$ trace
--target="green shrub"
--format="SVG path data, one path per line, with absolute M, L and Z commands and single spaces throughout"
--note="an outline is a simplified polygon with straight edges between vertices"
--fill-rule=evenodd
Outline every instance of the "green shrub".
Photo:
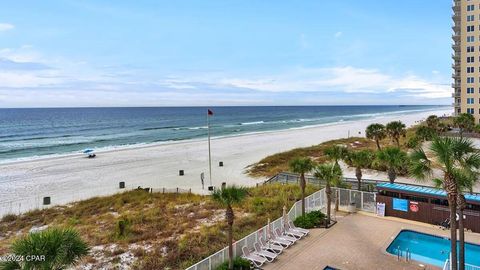
M 307 229 L 314 228 L 315 226 L 315 224 L 313 220 L 307 215 L 303 216 L 300 216 L 294 220 L 294 225 L 298 227 Z
M 118 237 L 126 237 L 129 232 L 130 227 L 130 223 L 129 219 L 122 219 L 117 222 L 117 231 Z
M 246 270 L 250 269 L 250 262 L 247 260 L 240 257 L 236 257 L 233 262 L 234 266 L 233 268 L 236 270 Z M 223 263 L 218 267 L 217 266 L 216 270 L 228 270 L 228 261 Z
M 11 253 L 22 258 L 36 258 L 32 260 L 25 260 L 0 262 L 0 269 L 66 269 L 76 264 L 80 259 L 88 254 L 89 248 L 76 230 L 72 229 L 49 228 L 43 231 L 29 234 L 14 241 L 10 248 Z
M 322 224 L 326 217 L 321 211 L 313 211 L 309 213 L 308 212 L 305 216 L 301 216 L 296 219 L 295 218 L 294 225 L 301 228 L 303 228 L 308 229 L 320 226 Z
M 420 138 L 416 136 L 413 136 L 409 138 L 406 144 L 406 146 L 410 149 L 415 149 L 419 147 L 421 143 L 421 142 Z

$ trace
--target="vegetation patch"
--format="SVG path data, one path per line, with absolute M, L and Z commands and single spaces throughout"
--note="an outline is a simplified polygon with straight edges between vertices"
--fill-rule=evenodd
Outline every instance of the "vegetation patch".
M 320 211 L 313 211 L 308 213 L 303 216 L 300 216 L 294 220 L 293 224 L 297 227 L 308 229 L 319 227 L 323 225 L 325 225 L 326 215 L 324 214 Z
M 93 269 L 105 268 L 112 269 L 122 266 L 129 266 L 133 269 L 183 269 L 219 250 L 227 246 L 227 225 L 225 221 L 225 210 L 212 200 L 211 196 L 203 196 L 192 194 L 174 194 L 148 193 L 136 190 L 106 197 L 98 197 L 68 205 L 32 211 L 22 215 L 10 215 L 0 220 L 0 254 L 9 253 L 13 242 L 26 236 L 32 230 L 40 230 L 50 228 L 71 228 L 76 230 L 89 247 L 89 254 L 80 261 L 79 267 L 89 266 Z M 268 219 L 275 219 L 281 216 L 283 206 L 291 207 L 301 196 L 300 188 L 296 185 L 271 184 L 247 189 L 247 197 L 238 205 L 234 206 L 235 218 L 233 229 L 233 239 L 238 240 L 266 224 Z M 318 187 L 307 186 L 306 191 L 307 195 L 316 191 Z
M 327 141 L 320 144 L 302 148 L 298 148 L 268 156 L 256 163 L 248 166 L 247 171 L 248 175 L 255 177 L 271 177 L 281 172 L 290 171 L 289 164 L 290 161 L 300 157 L 307 157 L 320 164 L 333 159 L 329 155 L 328 151 L 336 146 L 344 146 L 348 152 L 357 152 L 364 150 L 374 152 L 380 147 L 383 149 L 388 148 L 398 148 L 402 151 L 407 151 L 420 147 L 424 141 L 430 140 L 440 132 L 445 132 L 456 126 L 453 118 L 439 118 L 435 116 L 431 116 L 425 121 L 406 129 L 401 122 L 395 121 L 384 126 L 380 124 L 373 124 L 367 128 L 366 133 L 368 138 L 360 137 L 354 137 Z M 383 162 L 375 158 L 366 168 L 382 171 L 388 171 L 389 167 L 388 162 Z M 408 173 L 407 164 L 404 164 L 395 169 L 398 175 L 405 175 Z M 342 159 L 349 165 L 355 167 L 351 160 L 347 159 Z M 468 126 L 466 123 L 462 126 Z

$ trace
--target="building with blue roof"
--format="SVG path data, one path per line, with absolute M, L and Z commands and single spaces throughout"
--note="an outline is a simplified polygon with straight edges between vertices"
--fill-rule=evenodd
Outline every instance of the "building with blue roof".
M 448 206 L 447 193 L 443 190 L 431 187 L 393 183 L 378 183 L 376 186 L 378 191 L 376 199 L 377 203 L 377 209 L 382 209 L 382 213 L 386 216 L 391 216 L 433 224 L 445 224 L 449 219 L 449 215 L 450 211 Z M 474 194 L 465 194 L 465 198 L 467 202 L 467 207 L 464 212 L 464 223 L 466 228 L 475 232 L 480 232 L 480 194 L 476 193 Z

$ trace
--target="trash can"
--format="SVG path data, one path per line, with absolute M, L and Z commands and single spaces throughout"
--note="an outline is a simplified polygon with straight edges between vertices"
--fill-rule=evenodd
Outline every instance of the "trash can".
M 49 197 L 43 197 L 43 205 L 50 205 L 51 201 L 51 198 Z
M 219 167 L 223 167 L 224 165 L 223 161 L 220 161 L 219 163 Z
M 120 189 L 124 189 L 125 187 L 125 182 L 121 181 L 123 182 L 119 182 L 119 187 Z
M 354 202 L 350 202 L 348 206 L 348 212 L 351 213 L 355 213 L 356 211 L 356 203 Z
M 179 176 L 183 176 L 184 174 L 184 170 L 179 170 Z

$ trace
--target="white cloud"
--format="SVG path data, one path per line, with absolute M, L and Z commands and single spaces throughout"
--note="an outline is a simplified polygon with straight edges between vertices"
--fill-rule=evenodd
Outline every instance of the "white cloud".
M 343 32 L 339 31 L 335 33 L 334 36 L 336 38 L 340 38 L 343 34 Z
M 387 74 L 375 69 L 364 69 L 347 66 L 345 67 L 339 67 L 312 69 L 299 68 L 280 74 L 254 78 L 223 78 L 218 80 L 217 83 L 242 88 L 246 88 L 260 91 L 277 92 L 321 92 L 334 91 L 346 93 L 391 93 L 396 92 L 424 98 L 448 98 L 451 94 L 451 88 L 446 84 L 441 84 L 422 78 L 413 75 L 403 76 L 395 76 Z
M 0 32 L 5 31 L 12 30 L 15 26 L 11 24 L 7 23 L 0 23 Z
M 392 101 L 389 97 L 403 97 L 403 103 L 420 102 L 431 99 L 449 98 L 452 92 L 448 84 L 433 83 L 432 78 L 423 78 L 410 74 L 402 76 L 389 74 L 377 69 L 360 68 L 349 66 L 318 68 L 297 67 L 267 74 L 246 73 L 241 75 L 218 71 L 190 72 L 165 76 L 153 73 L 149 70 L 138 70 L 134 72 L 127 67 L 95 67 L 81 59 L 71 60 L 48 57 L 40 54 L 31 46 L 23 46 L 19 48 L 0 48 L 0 106 L 100 106 L 189 105 L 214 104 L 232 105 L 265 104 L 263 105 L 309 103 L 321 104 L 327 102 L 335 104 L 337 96 L 351 96 L 346 93 L 357 93 L 365 98 L 364 103 L 372 102 L 377 104 L 401 102 L 396 99 Z M 432 73 L 435 82 L 448 80 Z M 353 103 L 358 97 L 345 98 L 343 103 Z M 325 101 L 326 95 L 334 98 Z

